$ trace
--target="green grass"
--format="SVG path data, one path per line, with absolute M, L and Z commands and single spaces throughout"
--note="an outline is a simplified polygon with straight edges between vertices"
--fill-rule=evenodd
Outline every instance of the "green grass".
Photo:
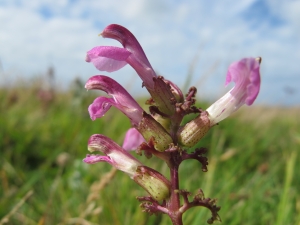
M 135 197 L 147 194 L 127 176 L 119 171 L 115 173 L 108 164 L 85 165 L 82 160 L 87 153 L 87 141 L 91 134 L 102 133 L 121 144 L 125 133 L 129 126 L 129 122 L 125 116 L 113 109 L 102 119 L 91 121 L 87 112 L 87 107 L 94 100 L 95 92 L 86 92 L 80 82 L 68 92 L 53 92 L 49 99 L 38 94 L 40 83 L 16 85 L 8 89 L 2 88 L 0 92 L 0 149 L 1 153 L 0 164 L 0 224 L 74 224 L 101 224 L 130 225 L 171 224 L 168 217 L 163 215 L 150 216 L 142 212 Z M 180 169 L 180 187 L 195 193 L 199 188 L 203 189 L 206 197 L 217 198 L 221 207 L 220 215 L 224 225 L 244 224 L 264 224 L 289 225 L 300 224 L 300 108 L 260 107 L 246 107 L 213 128 L 209 132 L 200 142 L 198 146 L 208 147 L 209 164 L 207 173 L 203 173 L 199 164 L 193 160 L 184 162 Z M 193 208 L 184 215 L 184 224 L 194 225 L 205 224 L 210 215 L 206 208 Z M 147 165 L 153 167 L 168 176 L 168 167 L 155 158 L 148 160 L 143 157 L 136 156 Z

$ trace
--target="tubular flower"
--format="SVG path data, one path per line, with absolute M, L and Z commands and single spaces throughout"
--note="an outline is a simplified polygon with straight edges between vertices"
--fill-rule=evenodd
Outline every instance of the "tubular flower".
M 163 200 L 168 198 L 170 194 L 170 183 L 163 175 L 156 171 L 150 168 L 146 167 L 129 153 L 109 138 L 100 134 L 96 134 L 91 136 L 88 142 L 88 149 L 90 152 L 99 151 L 105 154 L 105 156 L 101 155 L 87 155 L 85 159 L 82 160 L 86 163 L 91 164 L 102 162 L 106 162 L 129 175 L 134 181 L 142 187 L 155 199 L 159 201 Z M 130 132 L 136 132 L 131 130 Z M 126 140 L 123 141 L 126 142 Z
M 97 69 L 101 71 L 113 72 L 120 69 L 127 64 L 130 64 L 136 71 L 143 81 L 143 85 L 147 88 L 159 110 L 166 115 L 173 115 L 175 111 L 174 101 L 183 101 L 183 96 L 180 89 L 176 85 L 169 81 L 164 80 L 161 76 L 159 79 L 148 60 L 142 48 L 137 40 L 131 32 L 122 26 L 115 24 L 111 24 L 105 28 L 101 34 L 105 38 L 109 38 L 117 40 L 122 44 L 124 48 L 109 46 L 101 46 L 95 47 L 87 52 L 86 61 L 88 62 L 92 62 Z
M 133 126 L 137 126 L 142 119 L 143 109 L 139 105 L 127 91 L 118 83 L 114 80 L 106 76 L 98 75 L 90 78 L 87 82 L 85 86 L 86 90 L 94 89 L 101 90 L 105 92 L 113 98 L 107 98 L 102 96 L 95 99 L 93 103 L 89 106 L 88 110 L 91 118 L 94 120 L 103 116 L 109 109 L 113 105 L 125 114 L 130 120 Z
M 110 164 L 120 170 L 128 174 L 132 179 L 136 173 L 137 167 L 143 165 L 129 153 L 109 138 L 100 134 L 96 134 L 91 136 L 88 142 L 88 149 L 90 152 L 99 151 L 105 154 L 105 156 L 101 155 L 87 155 L 83 161 L 89 164 L 92 164 L 100 162 L 106 162 Z
M 109 110 L 111 106 L 114 106 L 124 113 L 130 120 L 133 127 L 137 128 L 137 129 L 148 142 L 153 138 L 155 149 L 161 151 L 165 150 L 172 141 L 171 137 L 163 127 L 151 116 L 147 115 L 139 105 L 125 89 L 119 84 L 114 80 L 108 77 L 100 75 L 98 75 L 90 78 L 86 83 L 85 88 L 89 90 L 94 89 L 101 90 L 112 96 L 112 98 L 107 98 L 102 96 L 95 99 L 93 103 L 89 106 L 88 110 L 91 118 L 94 120 L 103 116 Z
M 118 41 L 122 44 L 124 48 L 121 48 L 109 46 L 94 47 L 94 48 L 87 52 L 86 61 L 94 64 L 96 68 L 102 71 L 112 72 L 120 69 L 127 64 L 130 64 L 136 71 L 144 83 L 144 86 L 151 89 L 154 87 L 153 78 L 157 76 L 155 72 L 149 62 L 142 48 L 137 40 L 131 32 L 125 28 L 119 25 L 115 24 L 111 24 L 105 28 L 101 34 L 105 38 L 109 38 L 114 39 Z
M 258 94 L 260 89 L 260 66 L 261 58 L 244 58 L 239 61 L 232 63 L 229 67 L 226 79 L 225 85 L 229 84 L 231 81 L 235 82 L 235 86 L 231 90 L 209 107 L 206 111 L 208 112 L 210 121 L 210 126 L 214 125 L 227 117 L 242 106 L 244 104 L 248 105 L 252 105 Z
M 213 104 L 204 112 L 203 112 L 197 117 L 180 128 L 177 133 L 178 140 L 180 144 L 185 146 L 190 147 L 194 146 L 208 131 L 212 126 L 224 119 L 244 104 L 251 105 L 257 97 L 260 87 L 260 74 L 259 69 L 261 58 L 245 58 L 241 60 L 230 65 L 228 71 L 225 86 L 232 81 L 235 81 L 235 86 L 226 94 L 221 98 Z

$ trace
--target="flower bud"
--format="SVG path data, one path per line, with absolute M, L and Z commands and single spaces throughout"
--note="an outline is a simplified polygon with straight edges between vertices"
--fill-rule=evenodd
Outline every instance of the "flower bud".
M 158 172 L 157 171 L 145 166 L 139 166 L 133 178 L 133 180 L 146 190 L 151 196 L 153 198 L 158 201 L 161 201 L 166 199 L 169 198 L 170 194 L 170 183 L 163 175 Z
M 142 135 L 148 143 L 151 140 L 153 144 L 155 149 L 162 152 L 168 148 L 170 143 L 174 143 L 171 137 L 161 124 L 158 123 L 153 117 L 148 114 L 144 112 L 143 117 L 141 121 L 136 128 Z
M 172 103 L 172 99 L 176 101 L 176 99 L 171 90 L 171 86 L 164 81 L 162 76 L 161 78 L 161 76 L 157 78 L 153 78 L 154 84 L 154 89 L 148 89 L 148 90 L 151 95 L 151 96 L 155 102 L 155 104 L 159 110 L 163 113 L 167 115 L 173 115 L 175 111 L 175 105 L 176 104 Z
M 178 137 L 178 142 L 183 145 L 189 147 L 191 147 L 198 143 L 203 136 L 207 133 L 210 128 L 210 120 L 209 120 L 207 112 L 202 112 L 201 114 L 191 121 L 179 129 L 177 133 Z
M 177 101 L 178 102 L 183 102 L 184 98 L 183 94 L 181 90 L 176 84 L 169 80 L 164 79 L 164 82 L 169 85 L 170 85 L 172 94 L 173 94 Z
M 153 115 L 153 117 L 157 122 L 163 126 L 166 131 L 169 131 L 170 129 L 171 123 L 171 119 L 169 118 L 164 117 L 158 114 L 154 114 L 156 115 Z

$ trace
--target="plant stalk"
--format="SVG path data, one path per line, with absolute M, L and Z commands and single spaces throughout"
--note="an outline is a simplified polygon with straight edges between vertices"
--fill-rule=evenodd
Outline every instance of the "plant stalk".
M 182 213 L 179 211 L 180 207 L 179 188 L 179 178 L 178 174 L 179 164 L 178 164 L 175 159 L 178 153 L 173 153 L 171 159 L 171 161 L 169 165 L 170 169 L 171 192 L 171 195 L 169 200 L 167 203 L 167 207 L 169 211 L 169 216 L 172 221 L 173 225 L 183 225 L 182 218 Z

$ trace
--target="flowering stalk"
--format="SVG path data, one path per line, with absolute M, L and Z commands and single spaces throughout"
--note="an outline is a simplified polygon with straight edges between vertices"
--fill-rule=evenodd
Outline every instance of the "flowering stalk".
M 211 223 L 221 220 L 218 214 L 220 207 L 216 205 L 216 200 L 205 197 L 203 192 L 200 188 L 198 192 L 191 200 L 189 191 L 179 189 L 179 166 L 184 160 L 195 159 L 202 165 L 202 172 L 208 171 L 208 159 L 203 155 L 207 152 L 207 148 L 196 148 L 192 153 L 189 149 L 197 144 L 211 128 L 234 112 L 244 104 L 251 105 L 255 100 L 260 90 L 260 74 L 259 70 L 261 58 L 245 58 L 231 64 L 227 73 L 225 85 L 232 81 L 235 82 L 235 86 L 226 94 L 213 104 L 205 111 L 194 106 L 197 88 L 191 87 L 185 98 L 178 86 L 155 73 L 138 41 L 130 31 L 119 25 L 113 24 L 106 27 L 101 35 L 106 38 L 111 38 L 120 42 L 124 48 L 109 46 L 98 46 L 87 52 L 86 61 L 91 62 L 101 71 L 113 72 L 120 69 L 127 64 L 133 67 L 152 97 L 148 101 L 150 114 L 145 112 L 128 92 L 119 84 L 111 78 L 101 75 L 91 77 L 86 84 L 87 89 L 98 89 L 106 92 L 111 98 L 100 96 L 89 106 L 88 110 L 92 119 L 100 118 L 113 106 L 117 108 L 129 118 L 132 127 L 128 130 L 122 148 L 110 139 L 100 134 L 92 135 L 88 143 L 88 149 L 93 152 L 98 150 L 105 155 L 88 155 L 83 161 L 90 164 L 101 162 L 106 162 L 129 175 L 134 181 L 147 191 L 150 196 L 137 197 L 144 211 L 153 214 L 163 213 L 169 216 L 173 224 L 183 225 L 182 216 L 188 209 L 198 206 L 205 207 L 211 211 L 211 218 L 206 222 Z M 135 149 L 139 155 L 144 154 L 147 158 L 154 156 L 164 161 L 170 169 L 170 176 L 169 180 L 159 172 L 150 167 L 144 165 L 129 153 Z M 182 124 L 183 118 L 190 113 L 196 114 L 195 118 L 186 124 Z

